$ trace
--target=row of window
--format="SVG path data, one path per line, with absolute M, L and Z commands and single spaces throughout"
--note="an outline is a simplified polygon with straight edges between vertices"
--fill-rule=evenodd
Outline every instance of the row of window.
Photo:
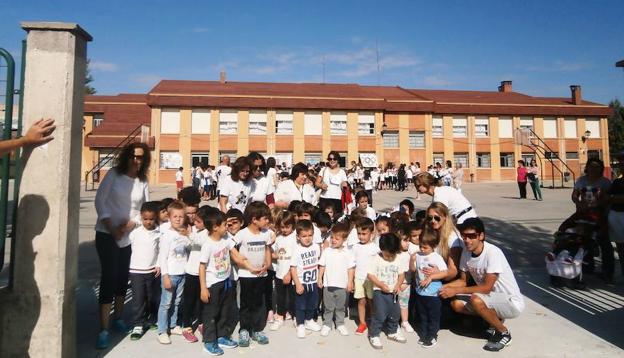
M 211 114 L 209 109 L 193 109 L 191 117 L 191 134 L 210 134 Z M 176 109 L 163 109 L 161 113 L 161 134 L 180 134 L 180 111 Z M 220 110 L 219 115 L 219 134 L 238 134 L 238 112 L 234 110 Z M 323 135 L 322 112 L 305 112 L 304 117 L 304 135 Z M 249 134 L 263 135 L 267 133 L 267 111 L 249 111 Z M 287 111 L 278 111 L 275 118 L 276 134 L 293 134 L 293 112 Z M 330 135 L 347 135 L 347 112 L 333 112 L 330 116 Z M 358 113 L 358 135 L 370 135 L 374 134 L 375 125 L 374 124 L 375 118 L 373 113 Z

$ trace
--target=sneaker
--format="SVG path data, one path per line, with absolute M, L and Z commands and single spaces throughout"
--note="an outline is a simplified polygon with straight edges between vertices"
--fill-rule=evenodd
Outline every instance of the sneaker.
M 144 331 L 142 326 L 135 326 L 132 331 L 130 335 L 130 339 L 133 340 L 138 340 L 143 336 L 144 332 Z
M 312 320 L 307 320 L 304 325 L 305 327 L 305 329 L 312 331 L 317 332 L 321 330 L 321 328 L 316 321 Z
M 249 331 L 243 329 L 239 331 L 239 341 L 238 343 L 240 347 L 249 347 L 250 341 Z
M 217 341 L 217 343 L 220 348 L 231 349 L 238 347 L 238 343 L 230 338 L 231 337 L 219 337 Z
M 484 350 L 496 352 L 501 350 L 507 346 L 512 342 L 511 336 L 509 332 L 502 333 L 496 332 L 493 338 L 489 341 L 486 344 L 483 348 Z
M 493 338 L 496 332 L 495 328 L 491 326 L 485 331 L 486 336 L 489 342 L 492 338 Z
M 408 333 L 414 333 L 414 330 L 410 324 L 406 321 L 401 324 L 402 328 Z
M 255 341 L 259 344 L 261 345 L 265 345 L 269 343 L 269 340 L 265 333 L 261 331 L 259 332 L 253 332 L 251 339 Z
M 204 343 L 203 351 L 211 355 L 216 356 L 222 355 L 225 353 L 224 352 L 219 346 L 216 342 L 205 342 L 207 343 Z
M 204 328 L 203 324 L 199 324 L 198 328 L 197 326 L 197 331 L 199 332 L 200 336 L 204 337 L 203 336 Z
M 129 328 L 128 327 L 123 320 L 119 319 L 117 319 L 112 322 L 112 326 L 117 332 L 121 333 L 126 334 L 129 332 Z
M 274 321 L 274 313 L 272 310 L 268 312 L 267 317 L 267 323 L 273 323 Z
M 395 341 L 399 343 L 405 343 L 407 342 L 406 338 L 402 335 L 401 330 L 399 330 L 397 329 L 396 333 L 387 335 L 388 339 Z
M 422 345 L 425 348 L 430 348 L 434 347 L 437 343 L 437 339 L 436 338 L 432 338 L 424 341 Z
M 271 331 L 275 331 L 279 329 L 283 323 L 285 321 L 278 319 L 276 319 L 269 327 L 269 328 Z
M 422 345 L 420 346 L 424 345 L 425 340 L 423 338 L 419 338 L 417 343 L 419 344 L 417 345 Z
M 198 341 L 198 339 L 195 335 L 192 330 L 188 329 L 184 329 L 186 330 L 183 330 L 182 335 L 185 339 L 186 341 L 190 343 L 194 343 Z
M 347 336 L 350 334 L 345 326 L 346 325 L 341 325 L 337 327 L 337 331 L 343 336 Z
M 171 339 L 170 339 L 168 334 L 166 333 L 160 333 L 157 338 L 159 343 L 164 344 L 166 345 L 171 344 Z
M 321 336 L 328 336 L 331 330 L 331 327 L 327 326 L 328 325 L 323 325 L 321 330 L 320 332 Z
M 170 334 L 173 335 L 183 335 L 184 330 L 179 326 L 175 326 L 175 327 L 170 329 Z
M 366 331 L 367 327 L 366 323 L 360 323 L 358 327 L 355 332 L 357 335 L 361 335 Z
M 306 333 L 305 326 L 303 325 L 298 325 L 297 328 L 297 337 L 300 338 L 304 338 L 306 337 Z
M 109 337 L 109 334 L 107 330 L 102 330 L 99 334 L 96 343 L 96 349 L 107 349 L 110 343 Z
M 285 318 L 285 320 L 291 320 L 293 319 L 291 315 L 289 314 L 291 313 L 286 313 Z
M 379 337 L 369 337 L 369 342 L 374 349 L 382 349 L 383 347 Z

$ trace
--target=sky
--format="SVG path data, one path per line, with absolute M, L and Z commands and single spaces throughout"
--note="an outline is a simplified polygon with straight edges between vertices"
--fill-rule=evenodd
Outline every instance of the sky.
M 191 80 L 219 80 L 219 71 L 225 71 L 229 81 L 355 83 L 365 85 L 384 85 L 431 89 L 496 90 L 501 80 L 512 80 L 514 91 L 536 96 L 569 97 L 571 84 L 581 85 L 584 99 L 606 104 L 614 99 L 624 100 L 624 69 L 615 67 L 615 62 L 624 59 L 624 0 L 568 1 L 541 0 L 509 1 L 351 1 L 301 0 L 279 1 L 214 1 L 112 0 L 70 1 L 0 0 L 0 47 L 8 49 L 19 62 L 21 41 L 26 36 L 20 25 L 20 21 L 60 21 L 77 23 L 94 37 L 88 48 L 93 85 L 99 94 L 146 93 L 162 79 Z

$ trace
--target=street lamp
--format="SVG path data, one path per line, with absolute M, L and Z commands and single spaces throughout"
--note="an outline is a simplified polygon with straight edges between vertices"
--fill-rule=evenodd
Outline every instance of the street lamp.
M 385 121 L 385 117 L 382 125 L 382 129 L 380 133 L 382 137 L 383 137 L 388 128 L 388 126 Z
M 582 142 L 585 143 L 591 136 L 591 132 L 590 130 L 586 130 L 584 133 L 584 134 L 581 138 Z

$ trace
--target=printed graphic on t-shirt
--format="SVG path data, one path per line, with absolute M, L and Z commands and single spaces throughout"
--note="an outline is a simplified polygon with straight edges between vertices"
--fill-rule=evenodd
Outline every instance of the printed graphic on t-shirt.
M 284 247 L 280 247 L 282 248 L 279 248 L 276 254 L 278 255 L 277 261 L 286 261 L 290 262 L 291 258 L 291 256 L 289 255 Z
M 229 247 L 225 246 L 220 250 L 213 253 L 212 256 L 214 264 L 215 270 L 215 275 L 217 279 L 222 280 L 228 278 L 230 274 L 230 267 L 231 263 L 230 262 Z
M 382 282 L 392 288 L 396 283 L 397 278 L 399 274 L 399 269 L 397 265 L 384 265 L 382 266 L 377 266 L 376 273 L 376 277 Z

